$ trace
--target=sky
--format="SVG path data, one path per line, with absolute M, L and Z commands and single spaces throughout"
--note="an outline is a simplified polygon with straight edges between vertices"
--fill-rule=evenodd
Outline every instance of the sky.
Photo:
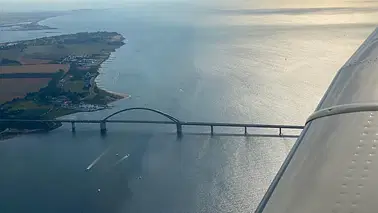
M 0 11 L 4 12 L 15 11 L 51 11 L 62 10 L 85 9 L 89 9 L 110 8 L 121 7 L 131 3 L 139 2 L 138 3 L 144 2 L 171 1 L 179 2 L 184 0 L 0 0 L 0 4 L 1 6 Z
M 227 7 L 238 7 L 238 5 L 243 5 L 243 7 L 258 8 L 277 8 L 277 6 L 288 8 L 299 7 L 305 8 L 320 7 L 355 7 L 378 6 L 378 0 L 0 0 L 0 12 L 17 11 L 49 11 L 62 10 L 85 9 L 115 8 L 127 6 L 127 4 L 153 2 L 183 2 L 203 4 L 208 3 L 214 5 Z

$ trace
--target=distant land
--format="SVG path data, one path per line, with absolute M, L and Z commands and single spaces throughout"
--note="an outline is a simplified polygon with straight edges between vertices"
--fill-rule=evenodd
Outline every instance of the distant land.
M 48 18 L 50 18 L 69 14 L 75 12 L 86 11 L 88 10 L 76 10 L 72 11 L 58 11 L 46 12 L 48 11 L 42 12 L 0 12 L 0 31 L 21 31 L 42 30 L 46 30 L 57 29 L 48 26 L 40 25 L 39 22 Z
M 78 112 L 89 112 L 107 108 L 108 103 L 123 98 L 123 96 L 105 91 L 97 87 L 95 80 L 98 74 L 98 70 L 102 63 L 109 58 L 110 54 L 123 45 L 125 37 L 115 32 L 99 32 L 89 33 L 85 32 L 75 34 L 47 37 L 16 42 L 0 43 L 0 118 L 5 119 L 53 119 L 60 116 Z M 12 124 L 0 123 L 0 138 L 11 135 L 26 132 L 52 129 L 58 127 L 58 123 L 48 124 L 34 123 L 20 124 Z

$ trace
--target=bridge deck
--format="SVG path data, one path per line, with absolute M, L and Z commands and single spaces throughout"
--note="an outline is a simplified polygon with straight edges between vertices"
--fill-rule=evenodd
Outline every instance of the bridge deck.
M 247 129 L 249 128 L 270 129 L 274 129 L 278 130 L 276 136 L 284 137 L 282 131 L 283 129 L 290 130 L 300 130 L 304 128 L 304 126 L 294 125 L 263 124 L 239 123 L 232 123 L 210 122 L 193 122 L 171 121 L 159 121 L 137 120 L 74 120 L 68 119 L 46 120 L 31 120 L 9 119 L 0 119 L 0 122 L 8 122 L 12 123 L 27 122 L 51 122 L 72 123 L 72 131 L 76 131 L 76 123 L 100 124 L 100 128 L 102 133 L 106 133 L 106 123 L 113 123 L 136 124 L 157 124 L 176 125 L 178 135 L 182 135 L 182 126 L 195 126 L 210 127 L 210 134 L 214 134 L 214 127 L 239 127 L 244 128 L 244 134 L 248 135 Z M 271 134 L 267 136 L 272 136 Z

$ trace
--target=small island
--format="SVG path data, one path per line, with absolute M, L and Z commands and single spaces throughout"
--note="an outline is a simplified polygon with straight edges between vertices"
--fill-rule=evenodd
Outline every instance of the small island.
M 99 74 L 98 70 L 103 62 L 109 58 L 110 54 L 123 45 L 125 38 L 116 32 L 99 32 L 89 33 L 85 32 L 74 34 L 48 37 L 16 42 L 0 43 L 0 118 L 5 119 L 31 119 L 35 120 L 46 119 L 54 119 L 61 116 L 79 112 L 90 112 L 108 108 L 108 103 L 124 98 L 124 96 L 108 92 L 99 88 L 95 83 L 95 79 Z M 0 124 L 0 137 L 6 137 L 10 135 L 39 131 L 47 131 L 61 126 L 58 122 L 48 123 L 4 123 Z

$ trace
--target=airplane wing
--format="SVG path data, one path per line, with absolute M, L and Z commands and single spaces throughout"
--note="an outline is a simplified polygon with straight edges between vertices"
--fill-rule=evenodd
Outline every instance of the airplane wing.
M 302 133 L 296 142 L 258 207 L 255 213 L 365 213 L 378 212 L 378 94 L 378 29 L 376 29 L 338 72 L 317 108 L 314 114 L 310 116 Z

